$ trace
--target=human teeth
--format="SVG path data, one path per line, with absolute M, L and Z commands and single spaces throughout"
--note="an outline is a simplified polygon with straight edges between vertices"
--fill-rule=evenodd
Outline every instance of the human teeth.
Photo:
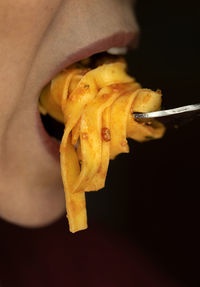
M 128 49 L 126 48 L 128 47 L 113 47 L 109 49 L 108 48 L 107 53 L 108 53 L 112 55 L 122 55 L 126 54 Z

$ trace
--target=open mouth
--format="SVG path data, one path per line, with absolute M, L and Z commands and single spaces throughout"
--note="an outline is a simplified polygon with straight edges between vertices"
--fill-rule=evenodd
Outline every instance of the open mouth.
M 85 59 L 83 59 L 73 64 L 74 65 L 79 68 L 84 68 L 89 70 L 93 69 L 102 64 L 106 64 L 116 62 L 123 62 L 126 55 L 128 51 L 128 47 L 112 47 L 106 51 L 94 54 L 91 56 Z M 40 114 L 41 120 L 45 129 L 47 133 L 51 138 L 56 139 L 57 142 L 60 143 L 64 132 L 65 125 L 59 121 L 52 117 L 47 113 L 41 109 L 40 110 Z
M 165 129 L 161 123 L 157 126 L 143 125 L 135 121 L 131 114 L 134 112 L 145 112 L 157 110 L 161 107 L 161 92 L 155 92 L 149 89 L 143 89 L 140 84 L 136 82 L 134 78 L 128 75 L 126 69 L 126 62 L 123 56 L 126 54 L 127 49 L 123 47 L 121 48 L 112 48 L 100 53 L 91 54 L 86 58 L 80 57 L 79 61 L 75 61 L 69 65 L 54 77 L 46 87 L 42 90 L 39 101 L 39 107 L 40 111 L 43 115 L 43 123 L 49 135 L 61 141 L 60 146 L 60 160 L 61 172 L 66 198 L 67 215 L 71 232 L 76 232 L 87 228 L 87 218 L 86 211 L 85 192 L 95 191 L 101 189 L 105 186 L 105 181 L 110 159 L 114 159 L 119 153 L 129 153 L 127 138 L 131 138 L 140 142 L 159 138 L 163 136 Z M 47 112 L 50 116 L 46 117 Z

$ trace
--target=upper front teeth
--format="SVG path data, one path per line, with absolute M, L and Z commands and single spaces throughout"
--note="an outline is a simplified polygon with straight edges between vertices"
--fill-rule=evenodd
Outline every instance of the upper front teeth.
M 112 55 L 122 55 L 126 54 L 128 50 L 127 47 L 113 47 L 109 49 L 108 48 L 107 53 L 108 53 Z

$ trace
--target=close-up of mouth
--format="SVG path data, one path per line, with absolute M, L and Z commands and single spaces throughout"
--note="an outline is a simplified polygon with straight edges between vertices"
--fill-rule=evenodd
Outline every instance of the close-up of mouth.
M 76 53 L 71 55 L 65 60 L 57 66 L 52 74 L 50 79 L 46 82 L 45 86 L 49 84 L 54 77 L 62 71 L 74 64 L 75 64 L 79 67 L 91 69 L 95 68 L 103 63 L 106 63 L 118 61 L 122 61 L 126 56 L 128 52 L 137 46 L 138 37 L 138 33 L 122 33 L 120 32 L 110 37 L 92 44 L 88 47 L 82 49 Z M 63 135 L 64 129 L 64 124 L 52 117 L 47 113 L 40 108 L 40 117 L 41 121 L 39 124 L 40 129 L 40 133 L 43 137 L 43 141 L 50 152 L 58 159 L 59 155 L 59 146 Z
M 155 124 L 148 123 L 148 124 L 136 122 L 131 114 L 134 112 L 150 112 L 160 109 L 162 94 L 160 90 L 154 91 L 147 89 L 142 89 L 141 85 L 136 81 L 134 77 L 128 75 L 126 62 L 124 58 L 133 39 L 131 35 L 123 34 L 118 34 L 117 36 L 109 38 L 94 44 L 87 48 L 70 57 L 71 61 L 66 62 L 53 77 L 42 90 L 38 103 L 43 125 L 48 134 L 51 141 L 57 142 L 57 147 L 60 142 L 60 157 L 61 171 L 66 197 L 66 204 L 70 231 L 73 233 L 87 228 L 85 192 L 99 190 L 104 187 L 110 159 L 114 159 L 119 153 L 129 153 L 129 148 L 126 138 L 131 138 L 140 142 L 161 138 L 164 134 L 165 128 L 161 123 Z

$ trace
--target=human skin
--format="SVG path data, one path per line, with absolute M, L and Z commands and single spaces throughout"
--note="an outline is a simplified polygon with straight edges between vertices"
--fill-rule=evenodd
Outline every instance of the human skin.
M 133 12 L 131 0 L 22 0 L 0 0 L 0 125 L 0 213 L 1 217 L 11 222 L 24 226 L 41 226 L 51 223 L 62 215 L 65 210 L 65 204 L 63 188 L 60 172 L 59 161 L 49 151 L 49 145 L 45 144 L 45 135 L 42 136 L 38 114 L 38 100 L 41 89 L 58 72 L 64 67 L 71 55 L 82 49 L 86 49 L 93 44 L 112 37 L 120 32 L 126 35 L 132 34 L 133 45 L 137 41 L 138 29 Z M 109 42 L 110 47 L 114 46 Z

